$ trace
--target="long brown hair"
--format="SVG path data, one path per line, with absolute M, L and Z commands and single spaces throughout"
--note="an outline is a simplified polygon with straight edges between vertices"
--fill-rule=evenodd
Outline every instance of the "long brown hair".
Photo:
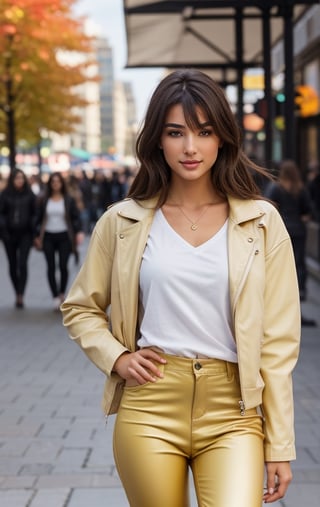
M 160 141 L 166 116 L 169 109 L 176 104 L 181 104 L 183 109 L 187 124 L 191 129 L 200 128 L 196 108 L 200 108 L 214 128 L 215 134 L 222 140 L 222 146 L 219 150 L 218 157 L 212 169 L 212 182 L 217 191 L 223 196 L 228 195 L 244 199 L 261 198 L 259 189 L 254 180 L 253 173 L 258 173 L 268 177 L 268 172 L 254 164 L 244 153 L 241 148 L 241 134 L 228 102 L 221 87 L 204 73 L 194 69 L 180 69 L 166 76 L 157 87 L 152 96 L 146 113 L 145 120 L 136 142 L 136 154 L 140 164 L 140 168 L 129 190 L 128 196 L 138 200 L 147 199 L 159 194 L 158 207 L 165 202 L 167 196 L 171 177 L 171 170 L 166 161 L 160 148 Z

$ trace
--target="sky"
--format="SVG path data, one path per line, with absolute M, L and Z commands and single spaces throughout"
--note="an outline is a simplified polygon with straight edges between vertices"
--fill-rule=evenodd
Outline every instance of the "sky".
M 138 122 L 142 121 L 148 102 L 153 91 L 161 78 L 162 73 L 162 69 L 157 68 L 153 69 L 125 69 L 127 55 L 125 26 L 122 0 L 77 0 L 75 7 L 75 14 L 84 15 L 90 19 L 98 28 L 101 36 L 106 37 L 113 49 L 115 79 L 124 81 L 128 81 L 132 83 L 137 109 L 137 118 Z

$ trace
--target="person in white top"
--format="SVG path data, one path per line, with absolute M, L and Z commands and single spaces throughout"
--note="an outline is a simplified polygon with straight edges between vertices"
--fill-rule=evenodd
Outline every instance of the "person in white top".
M 199 507 L 260 507 L 262 502 L 274 502 L 284 496 L 292 477 L 290 462 L 294 457 L 293 404 L 291 374 L 298 356 L 300 333 L 299 294 L 290 239 L 279 214 L 272 204 L 262 199 L 253 174 L 268 174 L 247 158 L 241 148 L 240 132 L 223 91 L 211 78 L 196 69 L 174 71 L 162 80 L 152 96 L 136 146 L 140 169 L 129 191 L 128 198 L 108 209 L 95 226 L 85 261 L 62 306 L 63 320 L 71 337 L 107 376 L 104 400 L 105 414 L 117 412 L 114 430 L 114 453 L 116 466 L 131 507 L 188 507 L 188 470 L 192 472 Z
M 43 250 L 47 265 L 47 276 L 49 285 L 53 299 L 53 307 L 57 312 L 61 303 L 64 299 L 68 280 L 68 262 L 71 254 L 84 238 L 80 216 L 80 212 L 73 197 L 68 193 L 65 180 L 60 173 L 56 172 L 50 175 L 44 195 L 38 200 L 38 209 L 36 221 L 37 234 L 35 240 L 35 247 Z

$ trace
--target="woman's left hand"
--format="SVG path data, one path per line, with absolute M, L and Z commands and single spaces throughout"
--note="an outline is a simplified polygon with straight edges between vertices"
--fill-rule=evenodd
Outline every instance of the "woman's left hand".
M 292 473 L 291 469 L 290 462 L 266 462 L 267 482 L 266 487 L 266 491 L 263 496 L 263 501 L 266 503 L 271 503 L 276 501 L 284 497 L 290 483 L 292 479 Z
M 76 245 L 81 245 L 83 243 L 84 239 L 85 236 L 83 232 L 78 232 L 76 235 Z

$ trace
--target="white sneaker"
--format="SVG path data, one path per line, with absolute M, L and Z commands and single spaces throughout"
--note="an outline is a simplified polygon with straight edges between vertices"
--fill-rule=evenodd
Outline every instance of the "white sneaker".
M 59 297 L 55 297 L 53 300 L 53 307 L 54 311 L 59 311 L 61 302 Z

